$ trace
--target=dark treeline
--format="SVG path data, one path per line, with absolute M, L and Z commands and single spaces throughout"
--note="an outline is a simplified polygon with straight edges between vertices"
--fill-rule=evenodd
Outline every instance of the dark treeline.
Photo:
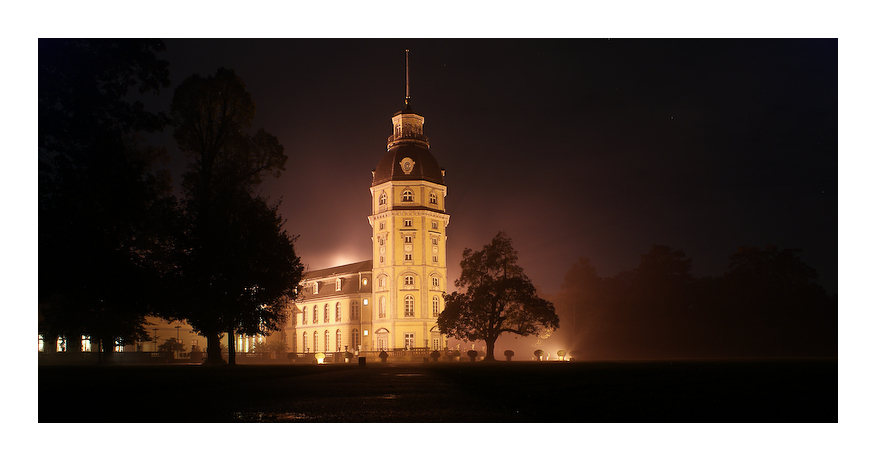
M 136 95 L 168 88 L 168 62 L 156 57 L 165 47 L 160 40 L 40 39 L 39 44 L 39 333 L 44 336 L 46 353 L 55 351 L 55 338 L 66 338 L 67 351 L 79 352 L 82 337 L 90 338 L 96 350 L 111 354 L 113 347 L 150 339 L 144 327 L 148 315 L 184 320 L 208 340 L 208 361 L 221 364 L 220 336 L 227 335 L 230 364 L 234 362 L 234 335 L 270 333 L 285 321 L 287 302 L 292 299 L 303 269 L 294 249 L 294 237 L 287 234 L 277 206 L 260 195 L 259 184 L 268 176 L 278 177 L 288 161 L 277 138 L 262 129 L 248 133 L 256 107 L 243 82 L 232 70 L 218 69 L 215 76 L 190 76 L 175 90 L 170 115 L 148 112 Z M 160 167 L 167 150 L 139 142 L 140 133 L 157 131 L 172 127 L 175 141 L 189 161 L 179 196 L 172 193 L 170 173 Z
M 799 259 L 799 250 L 768 248 L 740 248 L 730 256 L 727 269 L 722 276 L 698 278 L 691 275 L 691 261 L 683 251 L 655 244 L 648 253 L 642 255 L 638 267 L 609 277 L 600 277 L 588 258 L 582 258 L 566 273 L 561 291 L 553 297 L 562 326 L 555 334 L 564 338 L 587 359 L 599 360 L 725 357 L 837 357 L 837 297 L 829 295 L 816 281 L 818 273 Z

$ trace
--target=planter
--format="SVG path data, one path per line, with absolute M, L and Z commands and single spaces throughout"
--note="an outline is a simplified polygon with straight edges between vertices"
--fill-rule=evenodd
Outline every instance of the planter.
M 379 359 L 380 357 L 381 362 L 385 363 L 386 362 L 388 357 L 388 353 L 385 351 L 381 351 L 378 355 Z
M 514 351 L 512 350 L 506 350 L 505 349 L 504 354 L 506 358 L 506 361 L 512 361 L 512 357 L 514 356 Z
M 475 362 L 477 358 L 478 354 L 478 352 L 474 350 L 469 350 L 467 353 L 467 355 L 470 359 L 471 362 Z
M 540 349 L 535 351 L 533 353 L 537 361 L 542 361 L 544 355 L 544 351 Z

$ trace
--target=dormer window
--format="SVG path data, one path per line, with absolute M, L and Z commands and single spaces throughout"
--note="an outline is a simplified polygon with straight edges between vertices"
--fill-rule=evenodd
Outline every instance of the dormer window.
M 335 285 L 336 287 L 336 291 L 341 291 L 342 280 L 340 278 L 336 280 L 336 284 Z
M 319 286 L 318 282 L 314 282 L 313 285 L 313 294 L 318 294 L 319 290 Z
M 413 194 L 411 190 L 405 190 L 402 195 L 402 202 L 413 202 Z

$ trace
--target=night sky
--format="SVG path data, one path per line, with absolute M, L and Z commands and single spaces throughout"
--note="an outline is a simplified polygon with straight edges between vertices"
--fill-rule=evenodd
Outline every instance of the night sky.
M 463 248 L 479 249 L 499 231 L 507 231 L 519 253 L 520 265 L 544 293 L 558 292 L 564 274 L 579 257 L 589 257 L 602 277 L 633 268 L 654 243 L 682 249 L 692 259 L 694 276 L 721 275 L 737 246 L 800 248 L 802 260 L 819 271 L 819 282 L 831 293 L 837 292 L 838 224 L 838 40 L 505 39 L 227 40 L 165 39 L 172 86 L 149 103 L 154 110 L 168 110 L 174 87 L 191 74 L 210 75 L 220 67 L 233 68 L 244 81 L 258 109 L 252 128 L 263 127 L 278 137 L 290 159 L 281 178 L 266 180 L 263 193 L 283 201 L 280 210 L 289 232 L 300 236 L 295 247 L 310 270 L 370 259 L 370 173 L 384 153 L 392 115 L 403 108 L 405 85 L 404 49 L 410 49 L 411 108 L 424 117 L 433 155 L 446 171 L 450 278 L 455 281 Z M 167 146 L 177 178 L 186 163 L 167 131 L 151 141 Z

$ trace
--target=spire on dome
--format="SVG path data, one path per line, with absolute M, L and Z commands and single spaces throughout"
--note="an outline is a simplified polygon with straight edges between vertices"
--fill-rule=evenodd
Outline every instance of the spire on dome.
M 410 110 L 410 97 L 409 74 L 409 50 L 405 49 L 406 69 L 406 85 L 405 108 Z

